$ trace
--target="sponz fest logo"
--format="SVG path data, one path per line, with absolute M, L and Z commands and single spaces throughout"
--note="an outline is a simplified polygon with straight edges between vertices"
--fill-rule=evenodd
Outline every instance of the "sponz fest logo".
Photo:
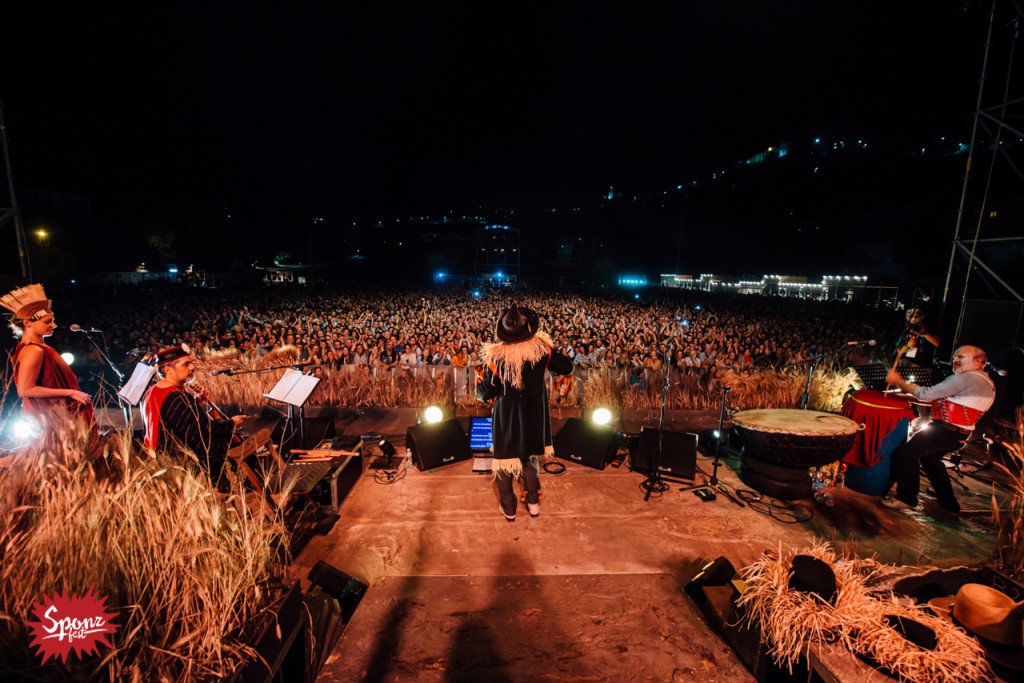
M 52 598 L 44 596 L 43 604 L 33 604 L 33 610 L 39 622 L 24 622 L 30 628 L 32 639 L 29 647 L 38 647 L 44 664 L 51 656 L 65 662 L 73 649 L 80 659 L 84 653 L 97 654 L 97 642 L 112 647 L 106 636 L 115 633 L 119 625 L 110 621 L 116 614 L 107 613 L 105 604 L 108 598 L 97 599 L 93 594 L 95 583 L 82 598 L 74 594 L 67 595 L 57 592 Z

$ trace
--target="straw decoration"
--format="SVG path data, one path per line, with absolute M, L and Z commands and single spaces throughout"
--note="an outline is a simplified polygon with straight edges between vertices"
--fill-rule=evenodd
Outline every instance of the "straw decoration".
M 839 559 L 826 543 L 818 543 L 810 548 L 776 559 L 765 556 L 740 571 L 748 589 L 737 601 L 737 605 L 746 608 L 744 620 L 759 631 L 776 663 L 786 666 L 790 673 L 809 645 L 834 643 L 855 653 L 869 656 L 902 680 L 917 683 L 963 683 L 987 680 L 991 674 L 980 644 L 965 632 L 933 614 L 926 608 L 905 606 L 891 594 L 881 597 L 868 593 L 867 583 L 886 568 L 873 560 Z M 813 556 L 829 564 L 836 575 L 837 593 L 833 604 L 826 604 L 813 595 L 788 588 L 792 557 L 798 554 Z M 884 622 L 886 614 L 907 617 L 926 625 L 936 633 L 938 644 L 935 650 L 925 651 L 907 640 Z

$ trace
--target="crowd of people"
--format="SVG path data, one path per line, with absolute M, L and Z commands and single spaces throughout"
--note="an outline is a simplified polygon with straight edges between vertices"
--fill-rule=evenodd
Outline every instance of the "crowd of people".
M 850 340 L 878 338 L 878 346 L 865 348 L 878 354 L 902 329 L 899 313 L 858 304 L 664 290 L 640 295 L 604 292 L 553 292 L 498 289 L 478 295 L 463 290 L 437 289 L 410 292 L 376 289 L 330 289 L 270 287 L 253 292 L 173 288 L 161 292 L 123 291 L 112 297 L 72 296 L 62 308 L 63 328 L 73 321 L 103 330 L 112 357 L 127 370 L 144 355 L 185 342 L 197 353 L 227 352 L 259 357 L 288 345 L 297 348 L 300 360 L 329 369 L 351 364 L 479 366 L 485 344 L 494 341 L 494 319 L 513 299 L 538 312 L 558 351 L 573 359 L 580 373 L 605 366 L 633 371 L 631 381 L 644 382 L 644 369 L 660 370 L 667 365 L 711 383 L 725 369 L 742 372 L 788 364 L 825 354 L 822 362 L 840 366 L 850 363 L 850 354 L 863 354 L 865 347 L 846 347 Z M 60 350 L 71 346 L 83 361 L 99 368 L 99 357 L 83 336 L 59 329 L 53 344 Z

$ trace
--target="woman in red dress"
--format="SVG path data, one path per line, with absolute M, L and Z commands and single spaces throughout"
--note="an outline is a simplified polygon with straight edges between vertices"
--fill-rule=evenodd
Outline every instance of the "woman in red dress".
M 82 417 L 90 424 L 93 420 L 93 408 L 90 396 L 80 389 L 75 374 L 57 352 L 46 344 L 45 338 L 50 336 L 56 327 L 50 304 L 41 285 L 36 284 L 17 289 L 0 298 L 0 305 L 12 312 L 11 327 L 19 342 L 11 356 L 18 395 L 22 398 L 22 415 L 40 422 L 52 408 L 63 406 L 72 414 Z

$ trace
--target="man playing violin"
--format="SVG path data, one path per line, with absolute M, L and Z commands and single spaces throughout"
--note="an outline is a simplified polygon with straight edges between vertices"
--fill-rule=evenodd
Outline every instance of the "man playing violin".
M 153 450 L 170 448 L 188 450 L 196 456 L 215 484 L 220 481 L 225 458 L 234 430 L 247 416 L 242 415 L 221 419 L 213 419 L 200 405 L 201 400 L 214 409 L 203 392 L 199 395 L 200 401 L 185 389 L 194 379 L 194 362 L 188 347 L 184 344 L 159 351 L 156 356 L 157 370 L 160 381 L 149 389 L 142 403 L 142 411 L 145 428 L 145 446 Z
M 912 508 L 917 505 L 920 480 L 920 470 L 923 469 L 934 489 L 938 503 L 947 512 L 956 515 L 961 510 L 942 459 L 945 454 L 958 450 L 972 432 L 981 416 L 992 406 L 995 396 L 995 385 L 985 370 L 987 359 L 986 352 L 979 347 L 965 345 L 957 349 L 953 358 L 953 374 L 934 386 L 922 387 L 906 381 L 893 369 L 886 378 L 887 382 L 922 401 L 931 402 L 931 423 L 894 451 L 892 458 L 893 476 L 897 485 L 895 498 L 881 501 L 884 506 L 894 508 Z
M 901 358 L 913 365 L 926 368 L 931 367 L 935 351 L 941 342 L 940 337 L 927 329 L 925 322 L 925 315 L 923 310 L 919 308 L 911 308 L 906 313 L 907 324 L 901 340 L 900 349 Z

